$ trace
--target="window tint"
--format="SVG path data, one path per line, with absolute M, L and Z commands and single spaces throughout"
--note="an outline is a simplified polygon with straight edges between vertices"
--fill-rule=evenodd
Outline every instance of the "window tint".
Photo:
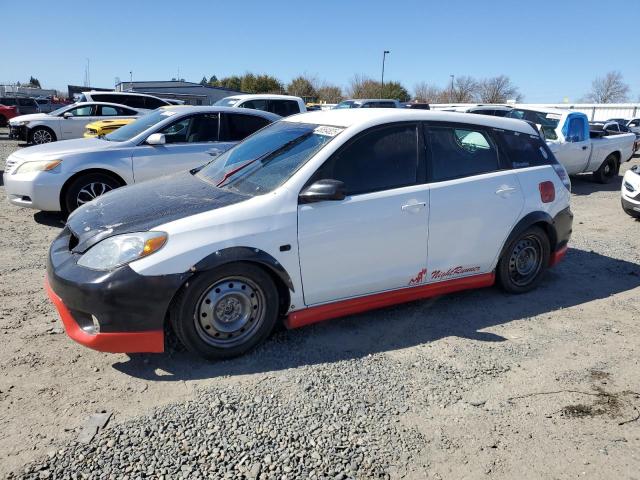
M 629 124 L 629 126 L 635 127 L 640 126 L 640 120 L 636 120 L 638 119 L 631 121 Z
M 158 132 L 165 135 L 165 141 L 167 144 L 180 143 L 186 143 L 193 117 L 187 117 L 171 124 Z
M 0 104 L 7 106 L 13 106 L 17 105 L 16 99 L 15 98 L 11 98 L 8 97 L 0 99 Z
M 90 105 L 86 106 L 84 106 L 75 108 L 68 111 L 71 115 L 75 117 L 90 116 L 92 115 L 93 107 Z
M 574 117 L 569 119 L 568 133 L 568 137 L 573 138 L 573 142 L 581 142 L 586 140 L 585 135 L 585 130 L 584 126 L 585 119 L 578 117 Z
M 391 189 L 415 184 L 417 180 L 417 137 L 415 125 L 396 125 L 376 129 L 363 133 L 345 147 L 332 156 L 313 176 L 309 183 L 322 179 L 334 179 L 344 182 L 348 195 L 353 195 Z
M 267 104 L 267 100 L 257 99 L 255 100 L 249 100 L 241 104 L 240 107 L 244 108 L 248 108 L 260 110 L 267 111 L 268 107 Z
M 119 114 L 122 115 L 138 115 L 138 113 L 137 111 L 125 108 L 118 108 Z
M 167 144 L 184 143 L 209 142 L 217 141 L 218 137 L 218 122 L 219 124 L 218 114 L 208 114 L 206 115 L 200 115 L 192 116 L 181 119 L 158 132 L 165 135 L 165 140 Z
M 119 114 L 118 109 L 115 108 L 115 107 L 103 105 L 103 106 L 99 107 L 101 108 L 101 116 L 115 116 Z
M 37 106 L 37 104 L 35 101 L 35 100 L 28 98 L 19 98 L 18 101 L 18 105 L 23 106 Z
M 114 103 L 119 103 L 135 108 L 146 109 L 145 97 L 139 96 L 120 96 L 121 100 Z
M 443 127 L 428 127 L 427 132 L 427 143 L 431 149 L 431 175 L 432 181 L 440 181 L 491 172 L 499 169 L 498 153 L 495 145 L 486 132 L 465 128 Z
M 540 137 L 525 134 L 517 132 L 505 131 L 501 131 L 496 134 L 502 139 L 504 147 L 514 169 L 515 168 L 524 168 L 549 164 L 554 163 L 552 155 Z
M 300 112 L 300 110 L 297 102 L 292 100 L 269 100 L 269 111 L 278 115 L 284 117 L 295 114 Z
M 145 106 L 144 108 L 151 109 L 155 109 L 165 105 L 167 104 L 163 101 L 157 98 L 149 97 L 143 97 Z
M 242 140 L 253 133 L 267 125 L 269 121 L 261 117 L 255 115 L 233 114 L 227 114 L 222 115 L 223 121 L 221 131 L 221 141 L 238 141 Z

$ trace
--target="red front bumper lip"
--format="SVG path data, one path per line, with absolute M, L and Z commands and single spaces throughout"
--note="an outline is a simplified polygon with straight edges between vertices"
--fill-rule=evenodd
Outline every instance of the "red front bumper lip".
M 65 306 L 63 301 L 53 290 L 50 286 L 48 280 L 45 280 L 45 288 L 50 299 L 56 307 L 58 311 L 68 336 L 73 340 L 82 345 L 95 350 L 103 352 L 116 353 L 160 353 L 164 352 L 164 332 L 161 330 L 138 332 L 118 332 L 100 333 L 93 335 L 88 333 L 81 329 L 74 319 L 69 309 Z

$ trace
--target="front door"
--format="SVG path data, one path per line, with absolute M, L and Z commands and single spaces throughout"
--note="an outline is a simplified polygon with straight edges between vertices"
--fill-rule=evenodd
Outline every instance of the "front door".
M 398 124 L 369 130 L 360 134 L 337 152 L 314 174 L 306 185 L 325 178 L 344 181 L 348 196 L 342 201 L 329 201 L 298 205 L 298 217 L 299 255 L 305 303 L 311 305 L 420 284 L 424 279 L 427 257 L 429 190 L 423 181 L 423 168 L 424 156 L 419 150 L 417 124 Z
M 429 168 L 430 194 L 428 282 L 444 281 L 491 271 L 500 248 L 518 219 L 524 206 L 524 196 L 517 177 L 500 156 L 496 144 L 488 130 L 474 126 L 439 125 L 427 127 L 425 135 L 426 143 L 431 149 Z
M 67 139 L 81 138 L 83 135 L 85 127 L 87 124 L 100 119 L 96 111 L 96 105 L 83 105 L 66 111 L 64 115 L 68 114 L 72 115 L 66 118 L 61 116 L 60 120 L 60 125 L 61 135 L 60 140 Z
M 181 118 L 157 132 L 164 135 L 166 143 L 162 145 L 150 145 L 143 143 L 133 149 L 132 159 L 135 183 L 181 171 L 186 171 L 205 164 L 232 146 L 236 142 L 219 142 L 219 113 L 193 115 Z

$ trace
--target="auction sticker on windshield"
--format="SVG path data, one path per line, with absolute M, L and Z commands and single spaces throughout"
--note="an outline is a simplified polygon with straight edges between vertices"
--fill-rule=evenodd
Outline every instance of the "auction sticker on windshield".
M 313 133 L 325 136 L 333 137 L 335 136 L 344 130 L 344 128 L 328 126 L 319 126 L 314 129 Z

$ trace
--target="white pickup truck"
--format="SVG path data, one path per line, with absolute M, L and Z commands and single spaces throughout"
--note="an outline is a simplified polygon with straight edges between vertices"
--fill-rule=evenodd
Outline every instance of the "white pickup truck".
M 631 159 L 634 152 L 635 134 L 624 134 L 604 136 L 597 138 L 590 138 L 588 118 L 585 114 L 571 110 L 565 110 L 549 108 L 538 108 L 534 109 L 517 107 L 508 112 L 508 117 L 522 119 L 536 124 L 544 137 L 551 150 L 570 176 L 581 173 L 592 173 L 595 180 L 601 183 L 607 183 L 619 173 L 620 164 Z

